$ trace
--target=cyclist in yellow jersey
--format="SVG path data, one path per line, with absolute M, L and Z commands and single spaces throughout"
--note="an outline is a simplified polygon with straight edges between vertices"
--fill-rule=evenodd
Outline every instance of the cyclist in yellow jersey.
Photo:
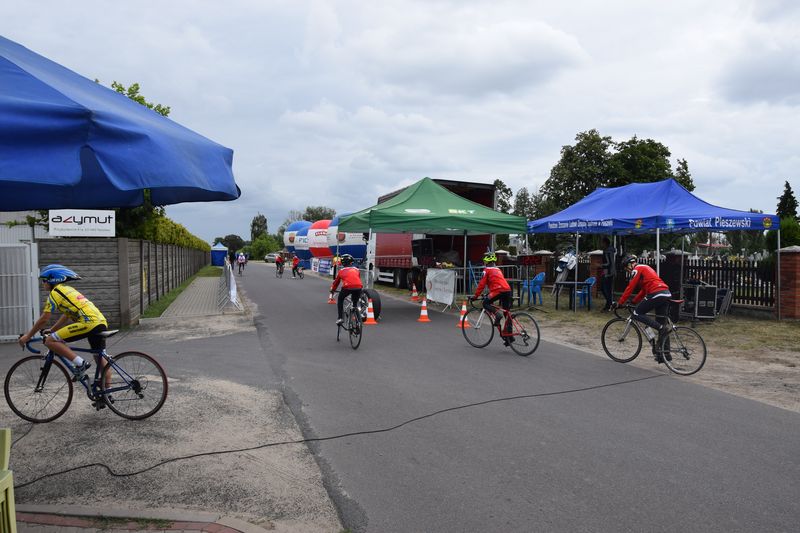
M 62 314 L 52 328 L 52 333 L 45 337 L 44 343 L 47 348 L 71 361 L 75 368 L 76 379 L 80 379 L 91 365 L 73 352 L 67 343 L 87 338 L 92 349 L 105 349 L 105 338 L 97 334 L 107 329 L 107 320 L 97 307 L 77 290 L 64 284 L 66 281 L 82 279 L 75 272 L 61 265 L 53 264 L 43 268 L 39 276 L 45 288 L 49 293 L 41 315 L 26 334 L 19 337 L 19 345 L 24 346 L 38 331 L 49 323 L 53 312 L 60 311 Z

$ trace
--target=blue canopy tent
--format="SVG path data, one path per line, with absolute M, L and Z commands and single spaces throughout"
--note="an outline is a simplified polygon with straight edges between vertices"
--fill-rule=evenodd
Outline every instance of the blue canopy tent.
M 660 233 L 721 232 L 739 230 L 762 231 L 772 229 L 778 229 L 778 249 L 780 249 L 780 224 L 778 216 L 721 208 L 708 203 L 696 197 L 673 179 L 650 183 L 635 183 L 613 188 L 598 188 L 580 201 L 555 214 L 527 223 L 528 233 L 581 233 L 623 235 L 655 233 L 656 239 L 657 269 L 660 263 Z M 778 275 L 778 292 L 780 295 L 780 279 Z M 780 254 L 778 254 L 778 268 L 780 268 Z M 778 315 L 780 318 L 780 306 L 778 301 Z
M 232 151 L 113 91 L 0 36 L 0 211 L 18 211 L 31 209 L 132 207 L 144 203 L 144 189 L 150 189 L 151 201 L 154 205 L 236 199 L 241 195 L 232 175 Z

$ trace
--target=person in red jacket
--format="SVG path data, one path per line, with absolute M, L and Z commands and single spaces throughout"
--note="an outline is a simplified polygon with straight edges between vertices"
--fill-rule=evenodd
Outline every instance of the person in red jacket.
M 284 266 L 284 259 L 281 253 L 278 253 L 275 259 L 276 267 L 280 272 L 282 276 Z
M 483 261 L 485 266 L 483 274 L 475 293 L 473 299 L 478 298 L 485 288 L 488 287 L 489 297 L 483 300 L 483 308 L 490 313 L 495 313 L 496 320 L 496 324 L 501 324 L 503 315 L 492 303 L 498 301 L 503 310 L 510 310 L 512 301 L 512 291 L 501 270 L 496 267 L 497 258 L 495 252 L 488 252 L 483 256 Z M 507 320 L 505 324 L 505 329 L 506 333 L 511 333 L 511 323 Z M 508 341 L 504 337 L 504 343 L 508 346 Z
M 300 261 L 299 257 L 295 254 L 292 260 L 292 277 L 294 280 L 297 276 L 298 267 L 300 262 Z
M 342 266 L 339 270 L 330 288 L 331 296 L 341 282 L 342 288 L 338 296 L 337 305 L 338 318 L 335 324 L 340 325 L 343 321 L 343 303 L 345 298 L 349 295 L 354 305 L 358 303 L 363 286 L 361 281 L 359 269 L 353 266 L 354 259 L 352 255 L 348 254 L 344 254 L 340 257 Z
M 639 265 L 636 257 L 631 255 L 625 259 L 624 267 L 630 276 L 630 280 L 624 292 L 617 303 L 613 304 L 614 308 L 625 304 L 635 290 L 640 290 L 634 298 L 632 303 L 636 304 L 633 314 L 634 319 L 652 328 L 661 335 L 666 333 L 665 319 L 668 309 L 671 293 L 668 286 L 649 265 Z M 655 320 L 646 314 L 653 309 L 661 317 Z

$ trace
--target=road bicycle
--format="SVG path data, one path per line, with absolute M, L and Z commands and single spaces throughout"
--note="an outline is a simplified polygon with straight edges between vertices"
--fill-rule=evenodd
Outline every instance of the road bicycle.
M 71 347 L 73 351 L 93 355 L 95 369 L 93 381 L 85 374 L 76 381 L 85 388 L 87 397 L 98 411 L 106 407 L 116 414 L 126 419 L 139 420 L 147 418 L 158 412 L 165 402 L 168 392 L 168 381 L 164 369 L 152 356 L 136 351 L 127 351 L 114 356 L 109 355 L 105 349 L 91 349 Z M 32 338 L 25 347 L 36 355 L 24 357 L 15 363 L 7 373 L 4 383 L 4 392 L 7 403 L 15 414 L 26 421 L 37 423 L 51 422 L 64 414 L 70 405 L 73 397 L 73 384 L 76 380 L 74 365 L 68 359 L 48 349 L 43 356 L 41 351 L 33 348 L 32 343 L 44 341 L 44 335 Z M 119 330 L 109 330 L 99 334 L 106 338 L 113 336 Z
M 347 296 L 343 302 L 343 322 L 337 325 L 337 342 L 340 342 L 340 332 L 344 329 L 348 334 L 352 349 L 356 350 L 360 346 L 362 337 L 363 329 L 362 310 L 360 302 L 353 306 L 351 296 Z
M 283 264 L 279 264 L 277 265 L 276 266 L 276 273 L 275 273 L 277 278 L 282 278 L 284 270 L 284 268 Z
M 533 353 L 538 347 L 540 339 L 540 332 L 538 324 L 532 315 L 523 311 L 513 312 L 492 306 L 494 312 L 489 312 L 482 306 L 477 306 L 475 302 L 482 302 L 485 298 L 469 299 L 471 307 L 462 318 L 461 330 L 468 343 L 477 348 L 482 348 L 488 345 L 492 340 L 496 329 L 498 334 L 515 353 L 522 356 L 527 356 Z M 495 315 L 496 311 L 502 311 L 504 320 L 498 321 Z M 504 331 L 503 327 L 509 320 L 511 326 L 510 331 Z
M 626 305 L 629 316 L 621 317 L 617 309 L 613 309 L 616 317 L 608 322 L 602 330 L 601 339 L 604 351 L 614 361 L 624 363 L 634 360 L 640 354 L 643 344 L 642 337 L 648 338 L 655 360 L 663 363 L 674 373 L 686 376 L 696 373 L 703 367 L 707 356 L 707 348 L 701 336 L 692 328 L 681 326 L 675 326 L 669 317 L 655 316 L 666 320 L 668 333 L 658 336 L 652 329 L 633 319 L 634 306 Z M 670 306 L 680 305 L 684 300 L 670 300 Z
M 245 268 L 245 263 L 243 262 L 239 262 L 237 263 L 238 267 L 238 273 L 241 277 L 243 274 L 243 272 Z
M 297 270 L 297 274 L 296 274 L 299 279 L 303 279 L 304 277 L 304 267 L 300 266 L 298 266 Z

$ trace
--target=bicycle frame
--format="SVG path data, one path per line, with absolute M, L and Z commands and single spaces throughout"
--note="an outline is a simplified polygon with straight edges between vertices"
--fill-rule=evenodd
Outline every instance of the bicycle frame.
M 630 306 L 625 306 L 626 310 L 628 310 L 629 314 L 627 318 L 620 316 L 617 310 L 614 311 L 617 317 L 625 319 L 627 323 L 623 333 L 618 340 L 622 341 L 625 340 L 630 331 L 631 327 L 638 329 L 643 338 L 647 339 L 650 344 L 656 349 L 658 349 L 657 342 L 658 337 L 650 338 L 646 334 L 645 329 L 646 325 L 634 319 L 633 312 L 634 308 Z M 663 323 L 671 330 L 675 329 L 675 327 L 669 316 L 659 315 L 653 315 L 657 318 L 664 318 L 667 320 Z
M 135 380 L 131 375 L 118 365 L 105 349 L 90 349 L 70 346 L 74 352 L 92 354 L 95 362 L 95 375 L 90 386 L 88 377 L 84 376 L 79 382 L 85 388 L 88 398 L 92 401 L 96 401 L 107 395 L 132 388 L 131 383 Z M 113 388 L 105 389 L 102 385 L 102 378 L 106 368 L 109 364 L 126 385 Z M 49 367 L 56 357 L 70 372 L 74 372 L 75 367 L 69 359 L 48 349 L 47 353 L 42 356 L 45 365 Z M 45 383 L 41 381 L 46 378 L 50 371 L 41 373 L 37 389 L 42 389 Z M 28 345 L 28 350 L 36 354 L 41 354 L 43 350 L 37 350 Z M 31 339 L 31 342 L 42 341 L 41 337 Z M 101 365 L 99 361 L 105 361 L 105 365 Z

